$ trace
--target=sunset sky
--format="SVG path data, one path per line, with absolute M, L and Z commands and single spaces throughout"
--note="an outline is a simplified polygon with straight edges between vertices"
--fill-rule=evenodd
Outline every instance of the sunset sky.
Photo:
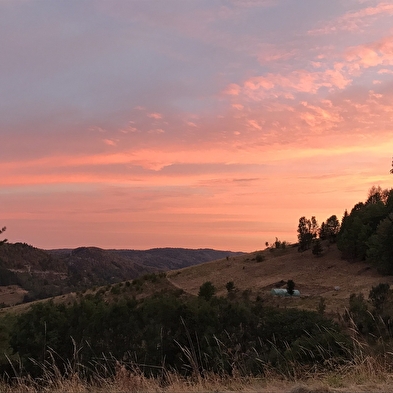
M 264 249 L 266 241 L 283 240 L 295 242 L 299 217 L 315 215 L 319 224 L 335 213 L 339 218 L 357 202 L 364 201 L 371 186 L 393 187 L 393 175 L 389 174 L 393 152 L 393 1 L 354 0 L 0 0 L 0 13 L 0 227 L 8 226 L 4 235 L 11 242 L 23 242 L 42 248 L 90 246 L 141 249 L 164 247 L 212 248 L 239 251 Z

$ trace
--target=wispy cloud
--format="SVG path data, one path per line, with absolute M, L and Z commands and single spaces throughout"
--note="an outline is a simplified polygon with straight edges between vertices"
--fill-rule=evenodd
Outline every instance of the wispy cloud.
M 343 31 L 350 32 L 365 32 L 365 30 L 378 21 L 378 17 L 388 17 L 393 15 L 393 5 L 389 2 L 379 2 L 374 6 L 370 6 L 353 11 L 349 11 L 343 15 L 338 17 L 331 21 L 325 23 L 320 27 L 309 31 L 309 34 L 313 35 L 326 34 L 338 34 Z

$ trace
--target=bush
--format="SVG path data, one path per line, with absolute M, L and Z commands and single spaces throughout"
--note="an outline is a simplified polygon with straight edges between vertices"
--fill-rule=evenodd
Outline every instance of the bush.
M 226 288 L 228 292 L 228 293 L 233 291 L 235 287 L 234 283 L 233 281 L 229 281 L 228 283 L 227 281 Z
M 312 250 L 313 255 L 317 256 L 317 257 L 322 255 L 323 250 L 321 242 L 318 238 L 317 240 L 315 240 Z
M 257 260 L 255 261 L 259 263 L 262 262 L 266 259 L 265 258 L 262 254 L 257 254 L 255 259 Z
M 216 289 L 213 284 L 209 281 L 208 281 L 201 285 L 197 296 L 203 298 L 208 301 L 215 295 L 216 291 Z

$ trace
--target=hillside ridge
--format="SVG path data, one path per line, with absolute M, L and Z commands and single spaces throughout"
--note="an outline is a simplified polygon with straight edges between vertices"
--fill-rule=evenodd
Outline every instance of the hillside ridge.
M 105 285 L 134 279 L 148 273 L 172 270 L 242 253 L 209 249 L 157 248 L 146 250 L 111 249 L 107 250 L 97 247 L 80 247 L 73 249 L 64 249 L 42 250 L 24 243 L 4 243 L 0 249 L 0 300 L 0 304 L 8 305 L 56 296 L 75 291 L 88 289 L 94 286 Z

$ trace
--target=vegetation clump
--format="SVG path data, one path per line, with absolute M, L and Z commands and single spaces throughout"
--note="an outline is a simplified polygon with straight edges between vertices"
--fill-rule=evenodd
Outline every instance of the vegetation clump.
M 38 362 L 54 362 L 60 371 L 65 371 L 64 361 L 73 359 L 77 350 L 79 365 L 85 367 L 97 363 L 103 355 L 108 359 L 123 359 L 144 367 L 147 375 L 155 374 L 164 366 L 186 376 L 202 370 L 219 374 L 263 375 L 268 365 L 280 368 L 284 372 L 290 372 L 289 365 L 294 361 L 313 368 L 316 361 L 340 361 L 350 355 L 350 341 L 337 325 L 315 312 L 292 309 L 284 310 L 263 307 L 260 301 L 255 302 L 238 300 L 234 301 L 213 296 L 208 300 L 203 297 L 181 297 L 168 293 L 137 301 L 133 299 L 121 299 L 109 305 L 104 299 L 92 296 L 68 306 L 51 302 L 42 303 L 32 306 L 30 310 L 17 318 L 10 334 L 10 346 L 20 357 L 24 370 L 34 377 L 42 376 Z M 314 346 L 318 343 L 320 350 L 314 352 Z M 115 361 L 111 367 L 116 368 Z M 107 369 L 108 374 L 114 370 Z

